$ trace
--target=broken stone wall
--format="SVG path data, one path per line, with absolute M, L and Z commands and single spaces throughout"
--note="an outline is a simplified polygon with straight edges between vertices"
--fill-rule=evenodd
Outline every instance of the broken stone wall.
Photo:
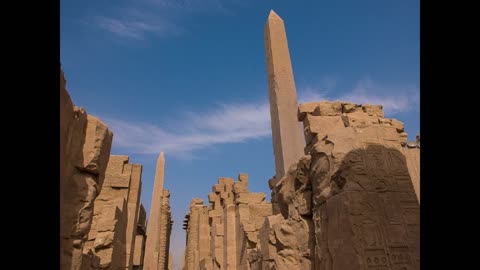
M 291 166 L 283 178 L 272 187 L 274 189 L 272 202 L 275 198 L 278 214 L 267 217 L 260 231 L 261 262 L 262 268 L 257 269 L 316 269 L 312 255 L 314 250 L 314 234 L 311 203 L 312 192 L 312 188 L 307 176 L 310 164 L 310 158 L 307 156 L 301 158 L 298 163 Z
M 130 164 L 128 156 L 122 156 L 112 155 L 107 166 L 106 175 L 102 190 L 95 201 L 95 208 L 93 222 L 88 236 L 88 240 L 85 246 L 84 253 L 92 253 L 100 259 L 100 263 L 98 266 L 92 265 L 92 269 L 132 269 L 132 263 L 137 232 L 137 227 L 139 216 L 142 165 Z
M 266 217 L 272 214 L 272 205 L 266 202 L 266 193 L 252 192 L 248 191 L 248 174 L 239 174 L 238 181 L 234 183 L 234 189 L 233 189 L 235 200 L 234 199 L 236 214 L 236 264 L 234 269 L 244 270 L 251 269 L 261 269 L 261 263 L 262 263 L 260 250 L 260 238 L 259 234 Z
M 200 269 L 200 262 L 205 260 L 205 256 L 208 255 L 208 251 L 210 247 L 204 240 L 205 235 L 209 239 L 209 232 L 204 232 L 205 224 L 208 229 L 208 220 L 204 216 L 208 216 L 207 207 L 203 204 L 203 200 L 198 198 L 193 198 L 190 204 L 189 213 L 185 217 L 183 227 L 186 231 L 186 239 L 185 262 L 184 270 L 196 270 Z
M 271 204 L 265 201 L 266 195 L 261 193 L 248 192 L 248 174 L 239 174 L 237 182 L 227 177 L 220 177 L 208 195 L 209 206 L 204 206 L 202 199 L 193 199 L 189 211 L 184 222 L 184 228 L 187 232 L 187 241 L 185 255 L 185 269 L 189 270 L 194 269 L 206 270 L 221 269 L 260 269 L 261 263 L 259 241 L 259 231 L 263 224 L 265 217 L 272 214 Z
M 419 269 L 419 189 L 413 187 L 419 184 L 419 148 L 406 148 L 407 142 L 403 123 L 393 119 L 385 118 L 381 106 L 361 105 L 345 102 L 312 102 L 299 105 L 298 119 L 303 122 L 306 142 L 305 155 L 294 165 L 290 167 L 287 174 L 281 179 L 271 179 L 269 183 L 272 190 L 272 200 L 275 204 L 274 215 L 267 218 L 260 232 L 263 269 Z
M 83 247 L 90 229 L 94 208 L 94 201 L 101 189 L 104 179 L 105 172 L 109 158 L 113 134 L 104 123 L 92 115 L 88 115 L 84 109 L 74 106 L 66 88 L 66 81 L 62 70 L 60 68 L 60 269 L 81 269 L 82 265 L 83 253 Z M 94 258 L 86 257 L 85 260 L 94 260 Z

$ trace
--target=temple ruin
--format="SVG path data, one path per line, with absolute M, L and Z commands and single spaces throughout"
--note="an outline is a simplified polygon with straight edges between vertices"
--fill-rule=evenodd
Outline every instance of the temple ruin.
M 159 211 L 154 219 L 150 218 L 147 226 L 146 212 L 140 200 L 142 185 L 142 165 L 129 163 L 129 156 L 110 154 L 113 136 L 107 125 L 92 115 L 88 115 L 84 109 L 74 106 L 67 91 L 63 72 L 60 67 L 60 237 L 60 269 L 73 270 L 120 270 L 138 270 L 145 269 L 166 270 L 172 268 L 168 249 L 172 224 L 168 190 L 163 189 L 163 167 L 156 170 L 161 169 L 161 179 L 155 179 L 155 186 L 160 186 L 160 192 L 153 192 L 152 201 L 153 211 Z M 146 245 L 148 238 L 158 244 L 156 251 L 158 262 L 154 267 L 144 267 L 144 262 L 150 262 L 145 256 L 150 249 Z M 163 152 L 161 156 L 164 165 Z
M 266 202 L 266 193 L 249 191 L 249 178 L 247 173 L 240 173 L 237 178 L 219 177 L 204 201 L 200 198 L 192 198 L 183 225 L 186 235 L 183 270 L 310 270 L 420 269 L 419 241 L 420 231 L 420 135 L 415 142 L 408 142 L 404 124 L 396 119 L 385 117 L 382 105 L 358 104 L 347 101 L 316 101 L 298 104 L 284 21 L 272 10 L 268 17 L 264 32 L 275 173 L 271 179 L 253 179 L 269 185 L 272 202 Z M 170 206 L 170 191 L 164 188 L 165 154 L 160 152 L 157 162 L 149 215 L 140 201 L 142 190 L 142 164 L 131 164 L 128 155 L 111 155 L 113 133 L 105 123 L 74 105 L 67 91 L 63 72 L 60 67 L 60 269 L 73 270 L 172 270 L 172 254 L 170 242 L 173 221 Z
M 184 222 L 187 238 L 183 270 L 271 270 L 330 269 L 334 270 L 369 269 L 419 269 L 420 263 L 419 251 L 420 161 L 420 146 L 419 135 L 416 143 L 407 142 L 407 135 L 403 123 L 395 119 L 385 118 L 382 105 L 356 104 L 346 101 L 330 101 L 310 102 L 297 105 L 295 86 L 283 20 L 272 10 L 269 14 L 265 28 L 265 42 L 272 131 L 273 149 L 275 160 L 275 174 L 268 182 L 271 192 L 271 203 L 266 202 L 264 193 L 249 192 L 247 175 L 241 173 L 237 182 L 230 178 L 221 177 L 208 196 L 209 206 L 203 204 L 203 199 L 193 199 Z

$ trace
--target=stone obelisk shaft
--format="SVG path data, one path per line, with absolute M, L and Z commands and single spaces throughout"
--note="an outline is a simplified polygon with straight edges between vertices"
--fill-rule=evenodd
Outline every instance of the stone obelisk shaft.
M 297 116 L 297 97 L 293 73 L 288 46 L 286 34 L 283 20 L 271 9 L 264 31 L 269 94 L 273 145 L 275 160 L 276 174 L 275 178 L 278 180 L 282 178 L 290 166 L 293 164 L 303 155 L 305 143 L 301 125 L 298 121 Z
M 161 215 L 163 193 L 164 179 L 164 173 L 165 161 L 164 154 L 165 153 L 161 152 L 157 161 L 155 177 L 150 210 L 148 223 L 147 228 L 147 236 L 145 248 L 144 265 L 144 270 L 159 270 L 158 266 L 159 262 L 160 247 L 160 243 Z

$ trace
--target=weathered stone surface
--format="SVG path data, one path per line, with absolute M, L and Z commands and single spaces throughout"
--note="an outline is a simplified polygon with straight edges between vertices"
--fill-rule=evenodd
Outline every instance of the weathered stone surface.
M 243 192 L 235 195 L 235 200 L 237 204 L 258 204 L 264 202 L 266 197 L 266 194 L 262 193 L 244 192 Z
M 405 134 L 403 125 L 394 120 L 385 121 L 381 106 L 363 105 L 362 111 L 356 110 L 338 117 L 347 117 L 349 123 L 342 128 L 336 127 L 326 128 L 321 136 L 308 130 L 308 125 L 312 125 L 316 119 L 308 115 L 304 117 L 305 131 L 312 133 L 304 135 L 315 137 L 309 147 L 310 167 L 303 173 L 311 183 L 312 190 L 311 203 L 315 243 L 314 262 L 317 269 L 363 269 L 367 267 L 419 269 L 419 240 L 419 201 L 416 196 L 412 179 L 419 162 L 408 156 L 411 149 L 402 148 Z M 302 208 L 295 205 L 291 188 L 279 191 L 277 196 L 282 214 L 291 217 L 293 212 Z M 279 241 L 285 246 L 292 246 L 296 242 L 289 235 L 290 229 L 273 224 L 274 231 L 286 234 L 285 239 L 276 238 L 277 246 Z M 295 252 L 289 252 L 288 258 L 295 257 Z M 406 259 L 398 261 L 400 254 Z M 309 201 L 305 200 L 302 204 L 308 205 Z M 285 267 L 296 267 L 287 263 Z M 298 166 L 305 162 L 299 161 Z M 280 227 L 275 231 L 275 225 Z M 294 229 L 296 233 L 302 230 Z
M 305 130 L 305 134 L 308 134 L 308 136 L 305 136 L 305 140 L 310 144 L 313 138 L 317 135 L 318 138 L 322 138 L 326 135 L 326 131 L 336 128 L 343 128 L 344 124 L 343 120 L 339 117 L 331 116 L 317 116 L 307 115 L 304 119 Z
M 370 116 L 382 117 L 383 119 L 384 115 L 383 110 L 383 106 L 381 105 L 377 105 L 365 104 L 362 106 L 362 110 Z
M 171 214 L 170 201 L 170 192 L 166 188 L 163 192 L 162 213 L 160 225 L 161 225 L 160 232 L 160 236 L 159 247 L 160 245 L 158 256 L 158 265 L 160 269 L 167 269 L 169 262 L 169 254 L 170 238 L 172 226 L 173 222 Z
M 203 205 L 203 200 L 198 198 L 194 198 L 191 200 L 189 212 L 185 218 L 184 228 L 187 233 L 187 243 L 185 255 L 185 270 L 194 269 L 199 269 L 201 260 L 206 260 L 210 253 L 210 228 L 208 222 L 208 211 L 207 206 Z
M 340 116 L 342 113 L 342 102 L 332 102 L 324 101 L 326 102 L 317 103 L 316 108 L 312 115 L 325 116 Z
M 145 237 L 144 235 L 136 235 L 135 240 L 135 246 L 133 260 L 133 269 L 141 269 L 141 268 L 143 265 L 143 261 Z
M 170 195 L 169 191 L 163 189 L 164 181 L 165 159 L 163 151 L 161 152 L 157 161 L 157 164 L 151 204 L 150 214 L 147 229 L 147 237 L 145 247 L 145 252 L 143 270 L 151 270 L 164 269 L 168 267 L 169 246 L 171 231 L 172 221 L 169 199 Z
M 402 149 L 407 163 L 407 167 L 413 184 L 413 187 L 419 203 L 420 205 L 420 148 L 418 147 L 417 148 L 409 149 Z M 417 141 L 417 146 L 418 146 L 418 142 Z
M 95 209 L 94 216 L 87 243 L 86 242 L 84 253 L 90 253 L 100 258 L 101 269 L 133 269 L 133 264 L 132 262 L 135 249 L 136 236 L 138 232 L 138 223 L 141 207 L 140 203 L 141 187 L 141 176 L 142 166 L 138 164 L 128 164 L 129 160 L 128 156 L 120 156 L 112 155 L 109 160 L 105 174 L 104 186 L 95 201 Z M 115 183 L 122 183 L 121 185 Z
M 283 20 L 272 10 L 269 15 L 265 26 L 264 35 L 266 54 L 268 84 L 269 90 L 270 107 L 273 145 L 275 160 L 275 168 L 277 177 L 281 178 L 292 164 L 294 164 L 299 157 L 303 155 L 303 150 L 305 143 L 302 137 L 302 128 L 297 119 L 297 96 L 285 29 Z
M 362 106 L 362 105 L 347 102 L 343 102 L 342 105 L 342 113 L 351 113 L 356 111 L 361 110 Z M 315 103 L 314 101 L 313 103 Z
M 218 178 L 218 183 L 213 186 L 213 192 L 208 193 L 208 198 L 210 205 L 207 209 L 202 200 L 196 197 L 192 199 L 189 212 L 185 217 L 184 228 L 187 232 L 187 242 L 185 256 L 185 265 L 184 270 L 195 269 L 261 269 L 261 261 L 259 241 L 259 231 L 263 224 L 265 217 L 272 214 L 271 204 L 265 203 L 265 193 L 253 193 L 248 191 L 248 175 L 241 173 L 235 183 L 232 178 L 224 177 Z
M 146 231 L 146 213 L 145 209 L 142 204 L 138 204 L 138 215 L 135 238 L 135 244 L 134 242 L 132 261 L 133 261 L 132 266 L 132 270 L 139 270 L 143 269 L 145 249 Z
M 79 169 L 87 171 L 97 175 L 106 170 L 107 163 L 109 159 L 112 140 L 113 134 L 103 122 L 97 118 L 91 115 L 87 115 L 87 120 L 86 135 L 84 144 L 83 149 L 83 163 Z
M 233 189 L 234 193 L 243 193 L 248 192 L 248 182 L 235 182 L 233 186 Z
M 160 235 L 162 215 L 163 190 L 164 180 L 164 173 L 165 161 L 164 154 L 165 153 L 161 152 L 157 160 L 154 184 L 152 195 L 150 210 L 147 229 L 147 237 L 146 241 L 145 250 L 144 264 L 143 266 L 145 270 L 155 270 L 159 268 L 160 239 Z
M 86 264 L 91 265 L 96 260 L 82 255 L 84 244 L 88 237 L 94 210 L 94 201 L 101 189 L 109 157 L 113 134 L 104 123 L 92 116 L 87 114 L 84 109 L 75 107 L 66 89 L 66 81 L 62 70 L 60 68 L 60 265 L 61 269 L 81 269 L 83 259 L 90 260 Z
M 318 102 L 307 102 L 305 103 L 299 104 L 297 113 L 297 117 L 299 121 L 303 121 L 307 114 L 314 115 L 315 115 L 314 112 L 316 111 L 318 104 Z M 317 111 L 318 113 L 318 110 Z

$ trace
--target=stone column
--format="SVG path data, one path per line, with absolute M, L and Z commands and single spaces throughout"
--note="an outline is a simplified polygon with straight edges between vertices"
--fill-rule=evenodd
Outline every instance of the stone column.
M 273 146 L 274 150 L 276 173 L 276 179 L 280 180 L 291 165 L 295 163 L 303 154 L 305 143 L 301 125 L 297 120 L 297 100 L 295 84 L 288 46 L 286 34 L 283 20 L 272 10 L 269 15 L 264 32 L 269 93 Z
M 145 250 L 144 267 L 145 270 L 159 270 L 158 265 L 159 260 L 160 238 L 160 234 L 162 202 L 164 181 L 164 171 L 165 161 L 164 154 L 165 153 L 161 152 L 157 161 L 156 173 L 155 178 L 150 210 L 147 229 L 147 237 Z
M 236 213 L 234 204 L 225 205 L 224 212 L 225 221 L 224 226 L 224 265 L 223 269 L 227 269 L 236 270 L 237 268 L 237 247 L 236 240 L 237 242 L 236 235 Z
M 203 200 L 198 198 L 193 198 L 190 204 L 190 209 L 188 214 L 186 215 L 183 228 L 187 231 L 187 239 L 185 255 L 185 262 L 186 270 L 199 270 L 200 260 L 199 231 L 200 213 L 204 207 L 205 208 L 207 207 L 203 205 Z M 207 249 L 208 245 L 203 248 Z
M 209 217 L 209 222 L 211 225 L 211 232 L 210 236 L 211 240 L 210 245 L 210 252 L 212 257 L 213 269 L 216 270 L 221 269 L 223 262 L 223 226 L 222 222 L 223 218 L 223 211 L 221 203 L 220 194 L 220 190 L 219 185 L 214 185 L 211 192 L 208 196 L 210 204 Z
M 170 200 L 169 202 L 170 195 L 169 191 L 165 189 L 163 193 L 162 212 L 160 228 L 160 241 L 159 254 L 158 269 L 166 270 L 168 266 L 168 262 L 169 246 L 171 230 L 172 222 L 170 206 Z
M 199 247 L 198 245 L 199 255 L 199 259 L 201 268 L 207 268 L 210 270 L 211 265 L 210 246 L 210 230 L 208 210 L 207 206 L 203 206 L 199 211 L 199 232 L 198 239 Z
M 133 270 L 142 270 L 143 266 L 145 246 L 146 232 L 146 213 L 145 209 L 142 204 L 138 204 L 138 221 L 136 229 L 135 244 L 134 248 L 133 261 Z
M 136 240 L 135 238 L 137 230 L 138 218 L 139 213 L 138 212 L 140 204 L 141 188 L 142 184 L 141 182 L 142 166 L 138 164 L 132 164 L 131 173 L 131 179 L 129 192 L 128 197 L 127 211 L 128 211 L 127 229 L 126 242 L 126 247 L 127 257 L 126 268 L 130 270 L 132 269 L 132 262 L 133 256 Z

